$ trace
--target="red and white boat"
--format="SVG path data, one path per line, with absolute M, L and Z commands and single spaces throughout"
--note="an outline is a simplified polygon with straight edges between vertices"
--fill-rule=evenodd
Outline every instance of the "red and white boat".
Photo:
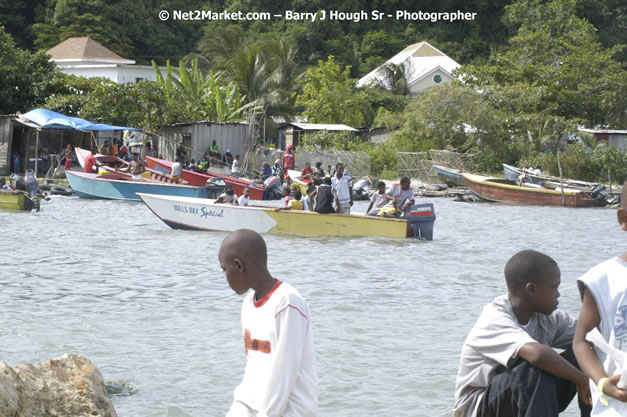
M 250 200 L 261 200 L 268 199 L 264 191 L 264 186 L 242 178 L 237 178 L 227 175 L 225 175 L 210 171 L 205 171 L 204 173 L 183 169 L 182 172 L 182 179 L 193 186 L 205 186 L 209 178 L 218 177 L 224 178 L 227 184 L 231 185 L 236 195 L 241 196 L 247 186 L 250 191 Z M 173 162 L 153 157 L 146 156 L 146 164 L 149 169 L 162 172 L 171 175 Z

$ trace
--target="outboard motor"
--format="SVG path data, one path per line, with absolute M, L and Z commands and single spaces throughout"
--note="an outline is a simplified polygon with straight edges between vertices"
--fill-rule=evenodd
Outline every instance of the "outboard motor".
M 606 187 L 602 184 L 596 184 L 592 189 L 592 190 L 587 193 L 590 197 L 594 198 L 600 201 L 602 206 L 604 206 L 612 202 L 608 201 L 613 198 L 606 192 L 605 191 Z
M 226 182 L 224 178 L 220 177 L 213 177 L 208 179 L 206 183 L 206 187 L 208 198 L 215 199 L 219 197 L 224 191 L 226 186 Z
M 362 179 L 358 181 L 353 185 L 353 190 L 354 198 L 358 200 L 365 200 L 369 198 L 371 194 L 370 193 L 370 181 L 367 179 Z
M 17 190 L 25 191 L 25 181 L 24 177 L 21 176 L 16 174 L 12 174 L 10 177 L 10 181 L 12 188 L 16 189 Z
M 263 183 L 265 191 L 268 195 L 268 200 L 280 199 L 282 194 L 283 188 L 280 178 L 277 176 L 269 176 Z
M 32 207 L 38 212 L 40 208 L 40 204 L 38 196 L 39 194 L 39 185 L 35 173 L 32 169 L 28 169 L 25 174 L 25 190 L 29 199 L 32 201 Z
M 425 204 L 415 204 L 411 206 L 404 216 L 404 217 L 409 223 L 408 228 L 409 226 L 414 238 L 421 238 L 427 240 L 433 240 L 433 234 L 434 222 L 436 218 L 433 203 L 427 203 Z

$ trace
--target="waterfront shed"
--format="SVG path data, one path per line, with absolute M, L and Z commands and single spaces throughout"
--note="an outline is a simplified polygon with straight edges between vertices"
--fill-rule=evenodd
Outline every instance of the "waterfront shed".
M 617 148 L 627 149 L 627 130 L 596 129 L 580 128 L 579 131 L 590 133 L 594 135 L 597 142 L 600 141 L 605 140 L 609 146 L 613 146 Z
M 294 123 L 286 123 L 279 128 L 279 140 L 278 147 L 282 149 L 286 149 L 288 145 L 298 146 L 303 136 L 307 134 L 322 131 L 340 131 L 349 132 L 354 134 L 358 133 L 357 129 L 351 127 L 343 124 L 324 124 L 302 123 L 292 122 Z
M 53 155 L 63 156 L 63 151 L 67 144 L 87 148 L 95 146 L 97 142 L 96 136 L 98 131 L 108 131 L 132 129 L 132 128 L 93 123 L 83 119 L 68 116 L 45 109 L 36 109 L 24 114 L 0 116 L 0 175 L 6 175 L 12 172 L 22 173 L 29 168 L 45 174 Z
M 203 153 L 207 151 L 213 140 L 219 145 L 221 155 L 229 148 L 233 156 L 240 154 L 243 159 L 247 149 L 246 143 L 248 124 L 244 122 L 226 122 L 198 121 L 189 123 L 179 123 L 165 126 L 157 130 L 157 135 L 151 135 L 155 146 L 158 150 L 159 155 L 168 160 L 174 161 L 176 157 L 176 148 L 182 146 L 186 153 L 186 160 L 199 160 Z

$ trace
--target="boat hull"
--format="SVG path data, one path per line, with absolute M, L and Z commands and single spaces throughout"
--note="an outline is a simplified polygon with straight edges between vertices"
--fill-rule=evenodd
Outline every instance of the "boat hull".
M 183 169 L 182 174 L 183 180 L 188 182 L 191 186 L 205 186 L 208 179 L 215 177 L 220 177 L 225 179 L 226 183 L 232 186 L 235 194 L 239 196 L 243 195 L 245 187 L 248 187 L 250 191 L 250 199 L 255 200 L 262 200 L 267 199 L 265 195 L 263 186 L 251 182 L 247 180 L 226 175 L 222 175 L 209 171 L 205 173 L 201 173 L 185 169 Z M 148 168 L 170 174 L 172 167 L 172 162 L 152 157 L 146 157 L 146 164 Z
M 160 195 L 171 195 L 202 198 L 207 198 L 207 192 L 205 187 L 197 187 L 157 182 L 149 182 L 141 180 L 137 180 L 119 179 L 119 176 L 111 175 L 112 176 L 70 171 L 66 173 L 69 182 L 76 195 L 82 198 L 103 199 L 112 199 L 136 201 L 141 201 L 137 193 L 148 193 Z
M 467 187 L 479 198 L 489 201 L 514 204 L 553 206 L 562 206 L 562 194 L 560 191 L 547 189 L 522 187 L 515 185 L 498 182 L 499 179 L 464 173 L 463 176 Z M 603 205 L 598 199 L 592 198 L 580 191 L 564 191 L 565 207 L 597 207 Z
M 398 238 L 413 237 L 413 232 L 407 220 L 355 215 L 321 214 L 309 211 L 290 210 L 277 212 L 272 208 L 235 206 L 223 204 L 214 204 L 213 200 L 140 194 L 141 199 L 153 213 L 169 226 L 176 229 L 186 229 L 212 231 L 233 231 L 244 228 L 251 229 L 259 233 L 270 233 L 308 237 L 341 236 L 347 237 L 368 236 L 378 236 Z M 429 225 L 433 226 L 433 220 Z
M 15 190 L 0 190 L 0 209 L 15 210 L 30 210 L 34 207 L 33 202 L 24 192 Z M 34 198 L 36 198 L 40 201 L 42 197 L 38 196 Z
M 308 189 L 310 180 L 302 177 L 300 171 L 292 170 L 288 170 L 288 174 L 292 182 L 292 187 L 297 187 L 301 192 L 303 196 L 307 194 Z
M 460 170 L 455 169 L 441 166 L 437 165 L 433 165 L 433 169 L 444 179 L 447 184 L 452 185 L 460 185 L 462 186 L 466 184 Z

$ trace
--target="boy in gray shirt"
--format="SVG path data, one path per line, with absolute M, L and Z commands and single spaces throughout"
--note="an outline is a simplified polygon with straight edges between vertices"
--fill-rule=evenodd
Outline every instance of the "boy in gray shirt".
M 577 321 L 567 313 L 556 309 L 558 304 L 560 277 L 560 270 L 555 261 L 547 255 L 531 250 L 524 250 L 514 255 L 507 263 L 504 271 L 508 290 L 508 294 L 496 298 L 484 308 L 479 318 L 466 338 L 461 354 L 456 384 L 454 417 L 476 417 L 506 416 L 517 417 L 556 416 L 568 406 L 575 393 L 579 393 L 581 416 L 589 416 L 591 400 L 587 377 L 578 369 L 571 347 Z M 561 356 L 552 348 L 567 349 Z

